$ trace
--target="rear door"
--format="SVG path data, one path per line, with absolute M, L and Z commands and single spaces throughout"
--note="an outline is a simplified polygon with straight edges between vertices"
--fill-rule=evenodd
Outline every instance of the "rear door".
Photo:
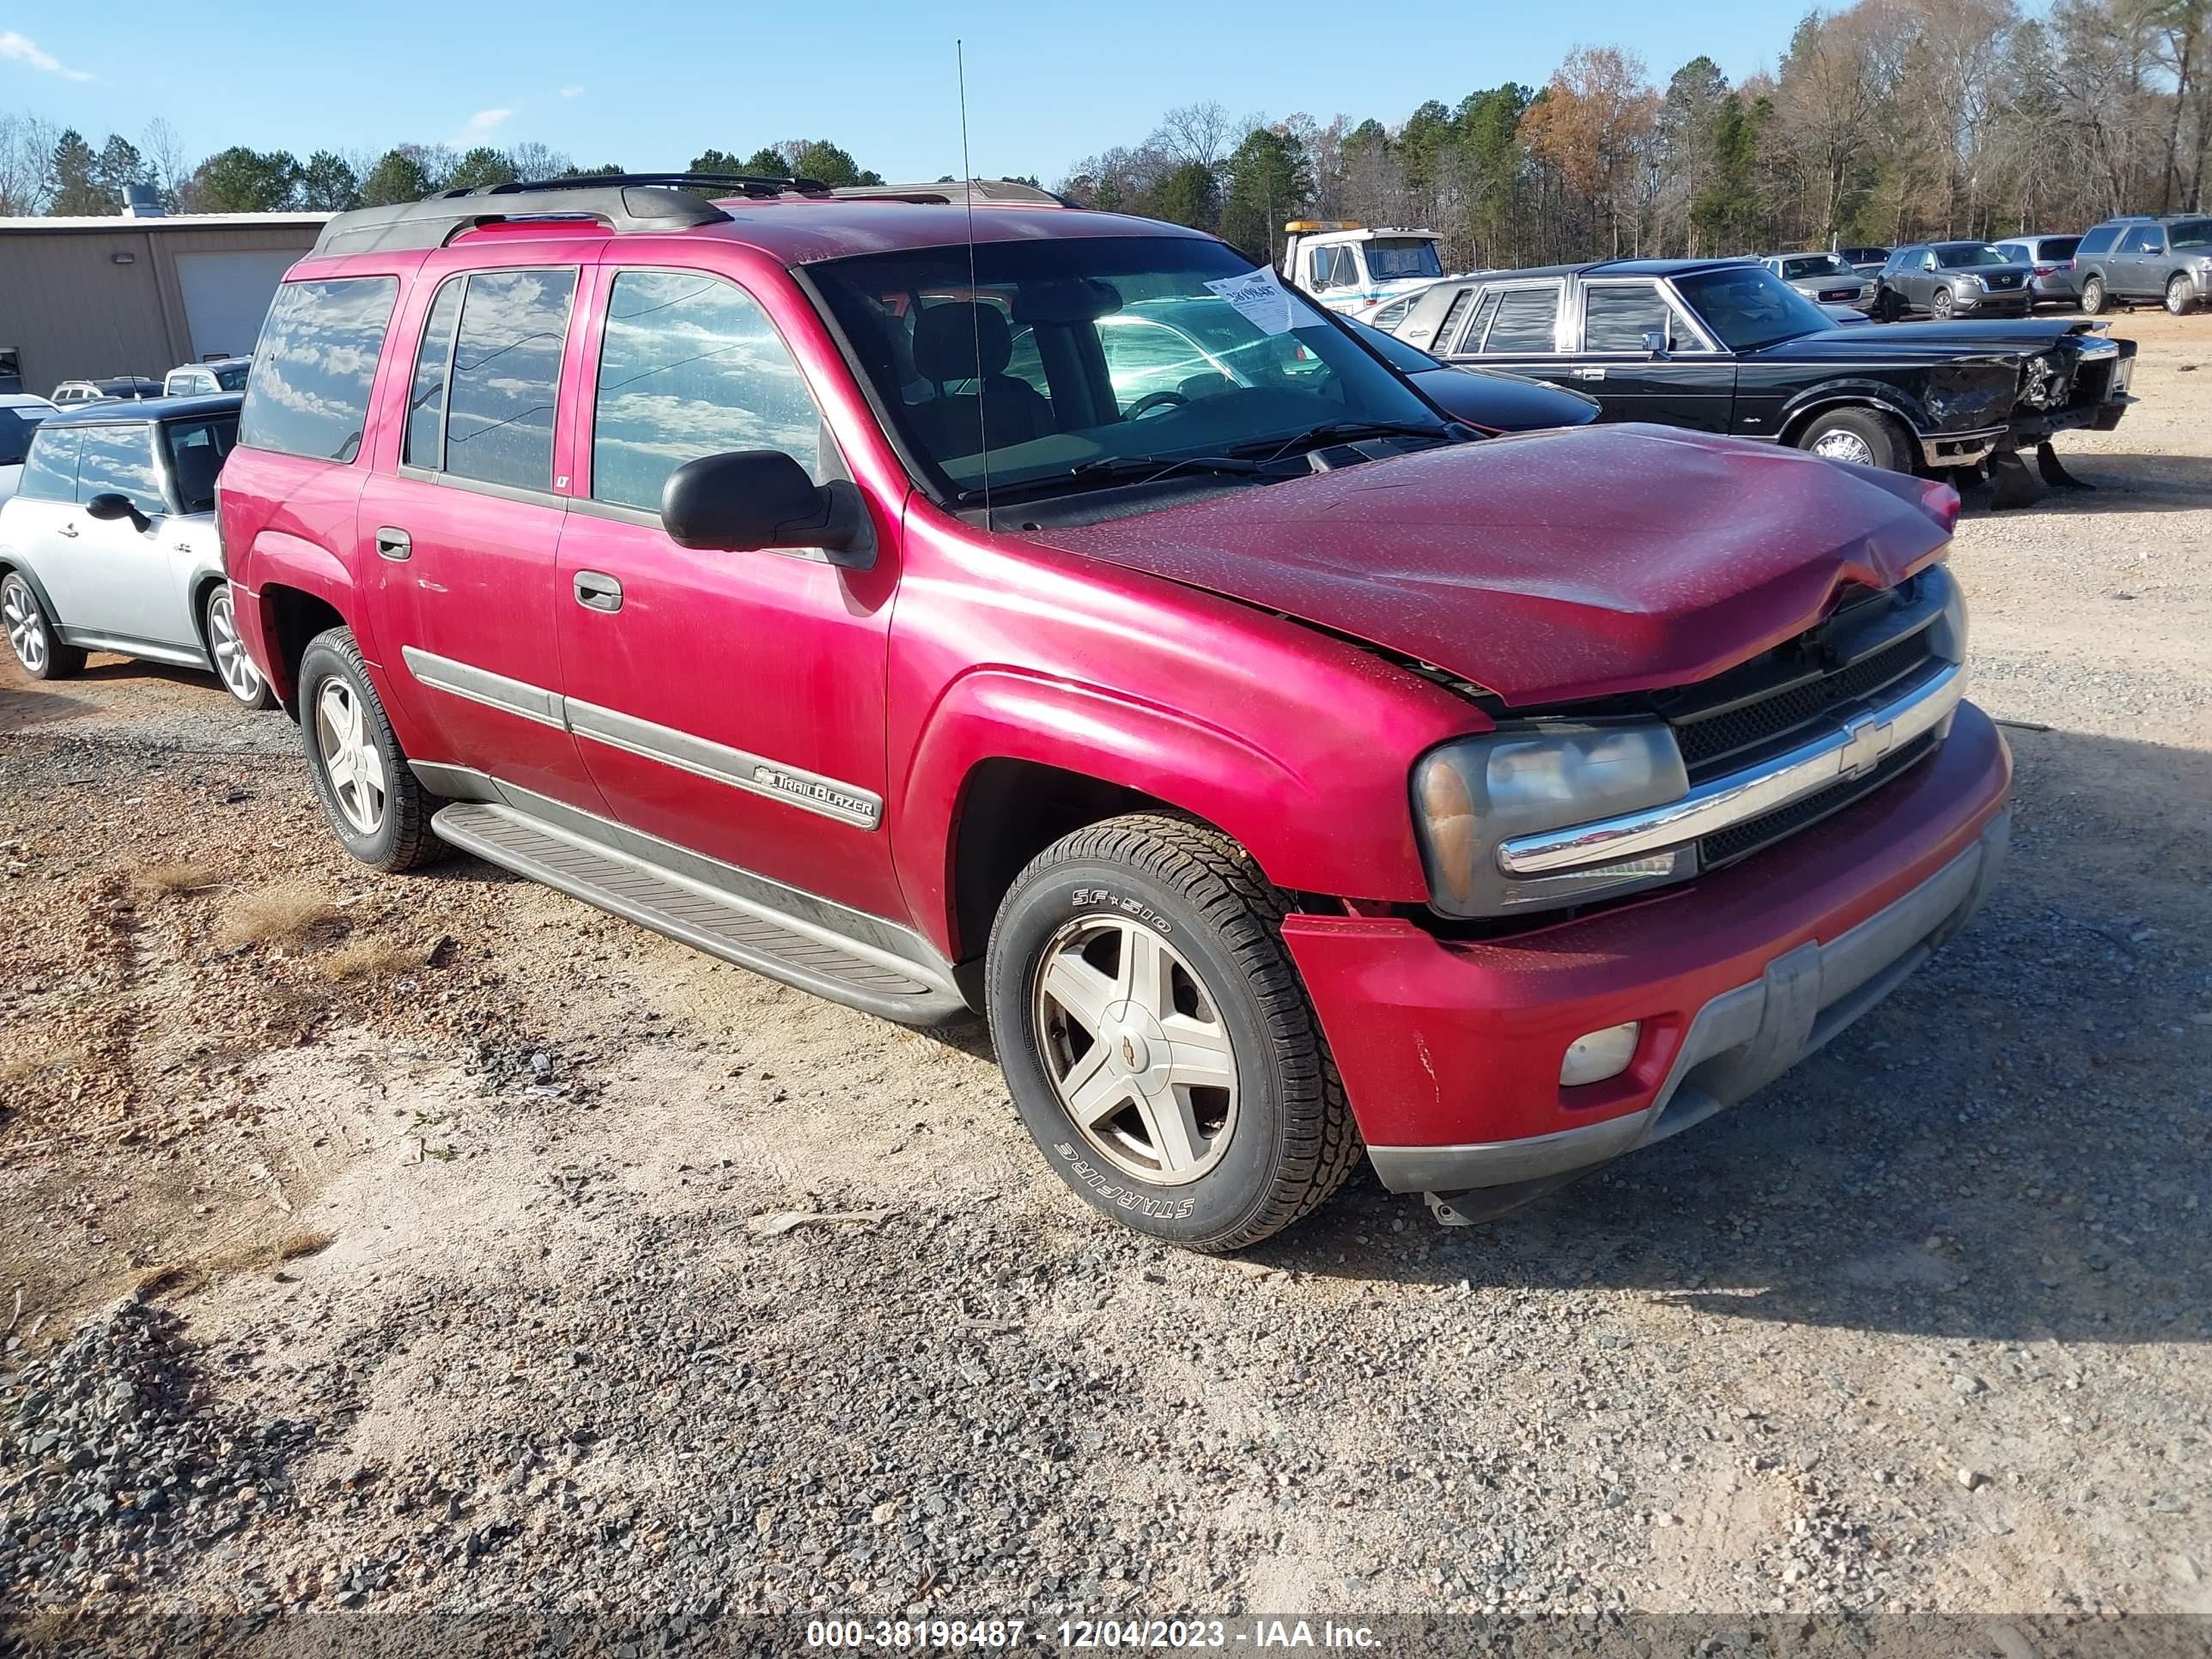
M 1582 388 L 1561 339 L 1563 283 L 1555 279 L 1529 283 L 1502 283 L 1482 290 L 1449 354 L 1453 358 L 1571 386 L 1601 396 L 1602 386 Z
M 1725 434 L 1730 427 L 1735 386 L 1735 363 L 1657 282 L 1649 279 L 1598 279 L 1581 284 L 1581 340 L 1570 384 L 1601 400 L 1603 421 L 1648 421 Z M 1646 344 L 1647 336 L 1656 336 L 1663 343 L 1657 352 Z
M 556 552 L 567 502 L 555 470 L 556 412 L 582 264 L 551 258 L 517 267 L 473 268 L 464 249 L 427 261 L 399 329 L 410 372 L 404 424 L 381 435 L 376 468 L 360 498 L 355 568 L 375 587 L 371 599 L 386 672 L 408 687 L 407 702 L 434 732 L 434 750 L 417 758 L 473 769 L 523 789 L 591 811 L 604 809 L 560 714 L 555 619 Z

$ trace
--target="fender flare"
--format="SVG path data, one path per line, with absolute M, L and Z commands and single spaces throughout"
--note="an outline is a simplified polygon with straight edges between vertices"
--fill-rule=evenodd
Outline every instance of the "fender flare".
M 1916 436 L 1936 428 L 1917 400 L 1884 382 L 1850 380 L 1824 381 L 1803 392 L 1784 405 L 1778 434 L 1778 441 L 1793 447 L 1806 424 L 1821 415 L 1843 407 L 1871 407 L 1901 420 Z
M 0 546 L 0 574 L 11 572 L 22 577 L 32 590 L 46 617 L 57 627 L 63 625 L 56 612 L 56 608 L 34 568 L 10 548 Z
M 278 615 L 270 590 L 286 587 L 319 599 L 333 607 L 352 630 L 365 659 L 372 665 L 380 665 L 382 659 L 369 629 L 366 609 L 357 602 L 357 591 L 350 571 L 337 556 L 316 542 L 283 532 L 265 531 L 256 538 L 246 567 L 252 577 L 250 585 L 234 573 L 234 586 L 250 595 L 255 607 L 260 637 L 266 641 L 277 638 Z M 270 683 L 279 698 L 289 702 L 293 690 L 282 662 L 270 662 Z
M 1153 797 L 1209 822 L 1243 844 L 1277 885 L 1328 890 L 1328 877 L 1286 827 L 1306 817 L 1317 800 L 1309 785 L 1279 758 L 1223 730 L 1174 711 L 1089 686 L 1001 667 L 971 670 L 948 685 L 924 720 L 896 794 L 890 830 L 899 878 L 915 921 L 939 948 L 951 955 L 958 933 L 954 871 L 961 805 L 975 770 L 993 760 L 1025 762 L 1077 774 Z

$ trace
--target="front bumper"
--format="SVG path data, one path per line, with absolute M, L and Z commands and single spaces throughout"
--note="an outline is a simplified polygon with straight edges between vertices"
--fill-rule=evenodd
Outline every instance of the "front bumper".
M 2031 307 L 2031 290 L 2023 289 L 1968 294 L 1954 292 L 1954 309 L 1960 313 L 1971 313 L 1978 315 L 2001 314 L 2025 314 Z
M 1661 896 L 1500 940 L 1445 940 L 1408 921 L 1297 915 L 1285 921 L 1284 936 L 1308 985 L 1377 1174 L 1391 1189 L 1446 1194 L 1485 1188 L 1509 1205 L 1701 1119 L 1759 1089 L 1887 995 L 1973 910 L 1993 878 L 2004 848 L 2009 756 L 1989 718 L 1966 703 L 1936 753 L 1866 799 L 1765 853 Z M 1638 1053 L 1625 1073 L 1604 1083 L 1563 1088 L 1559 1065 L 1577 1036 L 1632 1020 L 1644 1023 Z

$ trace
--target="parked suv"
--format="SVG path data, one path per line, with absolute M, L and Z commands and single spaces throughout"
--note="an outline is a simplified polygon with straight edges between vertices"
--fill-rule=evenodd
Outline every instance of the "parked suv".
M 1996 251 L 2012 262 L 2027 266 L 2031 273 L 2029 287 L 2031 308 L 2042 302 L 2078 306 L 2079 297 L 2073 270 L 2073 258 L 2081 237 L 2070 235 L 2031 235 L 2009 239 L 1995 245 Z
M 243 392 L 252 359 L 234 356 L 210 360 L 201 363 L 180 365 L 168 372 L 162 382 L 161 395 L 169 397 L 210 394 L 221 392 Z
M 2031 268 L 1985 243 L 1951 242 L 1903 247 L 1893 252 L 1875 278 L 1873 311 L 1877 319 L 1888 323 L 1916 313 L 1924 313 L 1940 323 L 1958 316 L 2025 316 L 2033 308 L 2030 294 Z
M 2174 315 L 2186 314 L 2212 293 L 2212 217 L 2194 215 L 2162 217 L 2128 216 L 2105 222 L 2084 234 L 2073 255 L 2073 277 L 2084 312 L 2100 313 L 2111 299 L 2130 301 L 2159 300 Z
M 1338 320 L 1215 239 L 1168 225 L 1065 209 L 840 199 L 801 181 L 660 177 L 449 196 L 335 216 L 272 301 L 222 488 L 222 538 L 249 647 L 299 720 L 312 783 L 337 839 L 368 865 L 407 870 L 447 842 L 759 972 L 888 1017 L 927 1024 L 985 1014 L 1015 1105 L 1052 1169 L 1094 1208 L 1152 1236 L 1206 1249 L 1249 1244 L 1314 1209 L 1359 1158 L 1454 1222 L 1498 1212 L 1745 1097 L 1888 994 L 1983 897 L 2005 847 L 2009 760 L 1992 722 L 1961 698 L 1966 613 L 1944 558 L 1958 498 L 1943 484 L 1668 430 L 1624 425 L 1490 438 L 1449 422 Z M 1241 368 L 1122 392 L 1113 316 L 1172 301 L 1221 307 L 1202 331 Z
M 19 665 L 36 679 L 64 678 L 82 670 L 88 650 L 110 651 L 157 662 L 210 669 L 238 701 L 255 709 L 274 706 L 268 687 L 241 647 L 215 520 L 216 478 L 236 439 L 240 398 L 234 395 L 157 401 L 111 401 L 47 414 L 31 435 L 15 493 L 0 508 L 0 616 Z

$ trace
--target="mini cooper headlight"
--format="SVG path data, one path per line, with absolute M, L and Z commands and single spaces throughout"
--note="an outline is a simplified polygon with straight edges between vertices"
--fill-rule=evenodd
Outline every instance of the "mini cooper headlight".
M 1427 754 L 1415 768 L 1412 782 L 1413 811 L 1433 906 L 1448 915 L 1477 918 L 1569 905 L 1686 878 L 1695 872 L 1695 850 L 1685 848 L 1544 877 L 1509 877 L 1497 862 L 1499 843 L 1516 836 L 1588 822 L 1677 799 L 1689 788 L 1686 770 L 1672 731 L 1658 723 L 1607 726 L 1547 722 L 1450 742 Z

